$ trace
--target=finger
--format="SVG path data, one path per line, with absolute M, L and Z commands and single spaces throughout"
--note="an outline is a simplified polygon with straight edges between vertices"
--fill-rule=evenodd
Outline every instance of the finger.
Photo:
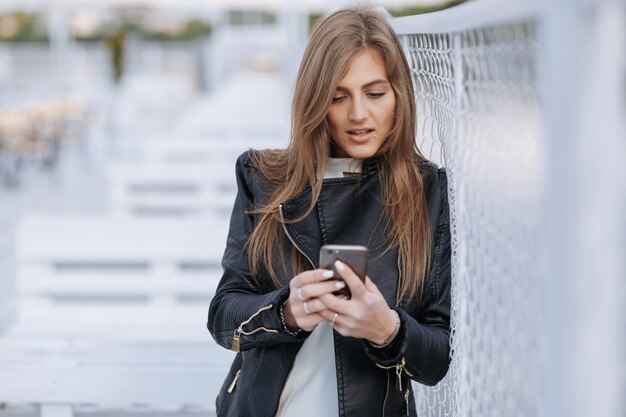
M 352 296 L 358 296 L 365 293 L 367 290 L 364 283 L 359 276 L 355 273 L 344 263 L 339 260 L 335 262 L 335 268 L 346 282 L 352 293 Z
M 380 292 L 377 287 L 373 282 L 367 275 L 365 281 L 365 286 L 368 291 L 373 292 Z
M 341 297 L 336 296 L 331 293 L 321 295 L 317 299 L 322 302 L 326 308 L 334 313 L 335 311 L 341 315 L 345 315 L 347 316 L 352 314 L 353 310 L 352 306 L 351 301 Z
M 316 298 L 317 299 L 310 299 L 302 303 L 297 307 L 299 315 L 304 316 L 318 313 L 327 309 L 324 303 L 320 300 Z
M 326 309 L 322 311 L 318 314 L 321 316 L 327 321 L 330 322 L 334 320 L 332 319 L 338 320 L 334 318 L 336 314 L 338 318 L 339 317 L 339 313 L 336 312 L 329 309 Z
M 345 281 L 334 280 L 330 280 L 326 279 L 323 281 L 304 285 L 296 290 L 296 294 L 298 298 L 302 301 L 304 301 L 312 298 L 316 298 L 323 294 L 330 293 L 346 287 Z
M 352 333 L 350 323 L 351 318 L 346 317 L 328 310 L 322 315 L 335 331 L 344 336 L 351 337 Z
M 315 329 L 319 323 L 326 321 L 326 320 L 322 315 L 318 314 L 312 314 L 302 317 L 296 320 L 298 327 L 306 331 L 311 331 Z
M 322 311 L 318 314 L 322 317 L 327 321 L 331 321 L 333 317 L 336 313 L 331 310 L 327 309 L 326 309 Z
M 291 288 L 298 288 L 308 284 L 319 282 L 326 280 L 334 275 L 333 271 L 325 269 L 316 269 L 314 270 L 305 271 L 297 275 L 291 280 L 290 285 Z

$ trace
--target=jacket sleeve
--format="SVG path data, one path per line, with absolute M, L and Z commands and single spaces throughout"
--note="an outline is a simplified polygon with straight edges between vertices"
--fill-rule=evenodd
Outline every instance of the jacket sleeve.
M 297 337 L 291 336 L 283 330 L 279 309 L 289 296 L 289 288 L 285 287 L 264 293 L 252 276 L 248 266 L 247 244 L 254 226 L 253 215 L 248 212 L 254 203 L 254 197 L 250 183 L 252 169 L 249 165 L 249 158 L 246 152 L 237 159 L 236 172 L 238 190 L 231 217 L 226 247 L 222 260 L 223 274 L 209 308 L 207 327 L 217 343 L 228 349 L 233 349 L 233 340 L 236 333 L 239 339 L 239 351 L 261 346 L 280 343 L 293 342 L 306 337 L 305 332 L 301 332 Z
M 446 170 L 440 169 L 438 173 L 439 186 L 438 190 L 439 198 L 433 206 L 437 208 L 435 217 L 431 215 L 431 221 L 436 221 L 430 270 L 420 308 L 416 309 L 406 309 L 394 307 L 401 319 L 400 329 L 392 344 L 384 348 L 376 348 L 365 341 L 367 355 L 380 366 L 390 368 L 401 368 L 410 378 L 427 385 L 436 385 L 447 373 L 450 360 L 451 248 L 450 225 Z M 418 312 L 416 315 L 409 314 L 409 310 Z

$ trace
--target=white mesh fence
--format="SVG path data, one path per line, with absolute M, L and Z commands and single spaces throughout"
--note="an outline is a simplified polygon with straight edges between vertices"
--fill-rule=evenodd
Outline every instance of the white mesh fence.
M 415 86 L 418 115 L 418 146 L 426 155 L 448 169 L 453 246 L 452 337 L 453 358 L 448 376 L 433 389 L 416 385 L 416 398 L 419 416 L 624 416 L 626 384 L 625 300 L 626 164 L 616 155 L 626 156 L 626 68 L 625 64 L 626 6 L 620 1 L 559 3 L 551 8 L 517 1 L 500 2 L 487 0 L 471 2 L 436 14 L 394 19 L 393 23 L 404 44 Z M 569 50 L 573 41 L 560 25 L 566 24 L 587 43 L 576 44 L 577 52 L 559 58 L 558 48 Z M 583 63 L 587 66 L 568 78 L 571 68 Z M 563 13 L 572 17 L 571 22 L 562 23 Z M 561 94 L 556 84 L 571 95 Z

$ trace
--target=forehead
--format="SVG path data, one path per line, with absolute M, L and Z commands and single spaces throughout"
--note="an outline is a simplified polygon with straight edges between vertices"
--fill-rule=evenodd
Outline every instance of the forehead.
M 351 85 L 359 86 L 375 80 L 388 80 L 388 76 L 385 62 L 381 54 L 375 49 L 368 47 L 357 52 L 350 60 L 344 74 L 340 80 L 338 86 L 343 87 Z

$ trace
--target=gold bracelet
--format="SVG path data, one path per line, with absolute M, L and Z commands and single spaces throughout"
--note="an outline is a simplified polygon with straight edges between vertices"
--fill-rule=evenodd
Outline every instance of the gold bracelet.
M 400 317 L 397 311 L 396 311 L 392 309 L 396 316 L 396 323 L 395 328 L 391 335 L 380 345 L 374 344 L 376 343 L 369 342 L 373 347 L 378 348 L 384 348 L 390 345 L 393 341 L 397 335 L 400 329 L 401 321 Z

